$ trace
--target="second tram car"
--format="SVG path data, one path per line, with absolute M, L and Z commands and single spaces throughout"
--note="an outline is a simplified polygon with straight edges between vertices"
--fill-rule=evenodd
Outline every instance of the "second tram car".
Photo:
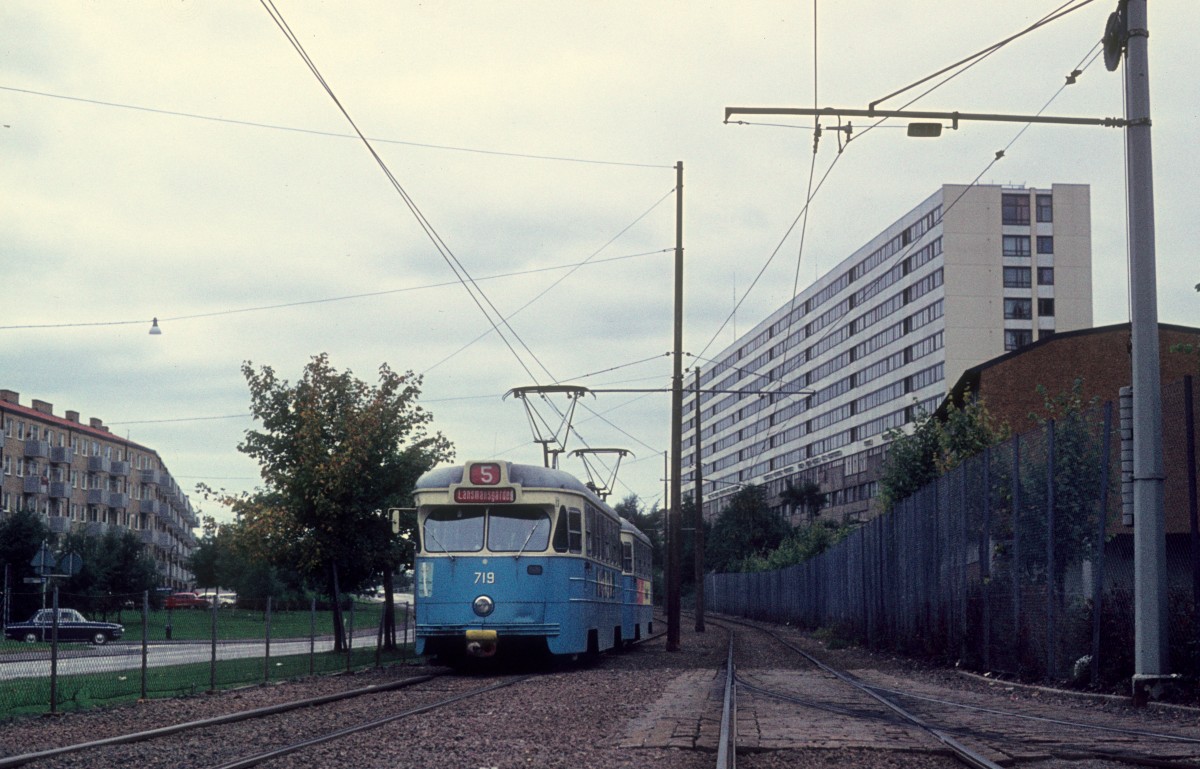
M 623 593 L 622 622 L 623 641 L 640 641 L 653 633 L 652 568 L 652 547 L 648 537 L 627 520 L 622 519 L 620 535 L 622 546 L 622 589 Z
M 630 523 L 624 533 L 620 516 L 577 478 L 564 471 L 501 461 L 472 461 L 463 465 L 434 469 L 418 479 L 415 491 L 419 539 L 415 570 L 416 651 L 452 664 L 467 657 L 489 657 L 498 653 L 547 652 L 554 655 L 596 654 L 648 633 L 651 607 L 649 541 Z M 628 600 L 636 603 L 632 612 L 623 608 Z M 624 539 L 629 541 L 629 558 L 626 562 Z

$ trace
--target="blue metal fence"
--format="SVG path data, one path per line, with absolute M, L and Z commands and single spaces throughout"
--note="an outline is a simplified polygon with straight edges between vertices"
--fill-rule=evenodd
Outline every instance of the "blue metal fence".
M 813 628 L 828 628 L 868 646 L 934 656 L 978 669 L 1012 674 L 1027 679 L 1121 680 L 1132 658 L 1132 529 L 1122 525 L 1118 484 L 1119 454 L 1110 406 L 1088 415 L 1016 436 L 957 467 L 867 523 L 830 550 L 802 564 L 773 572 L 708 575 L 705 588 L 709 608 L 718 612 Z M 1196 598 L 1192 589 L 1195 568 L 1187 533 L 1168 536 L 1172 590 L 1172 667 L 1197 667 Z

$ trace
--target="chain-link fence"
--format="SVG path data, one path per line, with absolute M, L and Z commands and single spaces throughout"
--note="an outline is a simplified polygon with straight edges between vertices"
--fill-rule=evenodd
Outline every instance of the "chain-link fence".
M 104 601 L 50 590 L 45 593 L 10 594 L 11 606 L 45 603 L 46 609 L 35 609 L 31 617 L 11 617 L 5 628 L 6 640 L 0 644 L 0 714 L 58 712 L 151 697 L 167 697 L 317 674 L 347 671 L 412 659 L 412 600 L 397 597 L 392 622 L 388 622 L 384 602 L 342 597 L 339 629 L 333 601 L 312 598 L 298 604 L 278 604 L 272 601 L 197 601 L 189 608 L 152 608 L 164 601 L 150 595 L 104 596 Z
M 1101 409 L 1063 419 L 1014 438 L 962 464 L 854 532 L 837 546 L 802 564 L 775 572 L 709 575 L 705 588 L 709 607 L 719 612 L 830 629 L 870 646 L 928 655 L 976 669 L 1006 673 L 1032 680 L 1127 683 L 1133 672 L 1133 529 L 1122 517 L 1119 421 L 1111 404 Z M 1164 388 L 1164 435 L 1170 664 L 1172 671 L 1200 675 L 1200 534 L 1197 530 L 1195 421 L 1188 400 L 1197 398 L 1196 387 L 1190 378 Z

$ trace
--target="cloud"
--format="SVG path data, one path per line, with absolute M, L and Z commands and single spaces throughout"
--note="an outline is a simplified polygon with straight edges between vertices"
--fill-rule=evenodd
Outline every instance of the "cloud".
M 475 277 L 673 248 L 675 161 L 684 161 L 685 347 L 712 355 L 945 183 L 1092 184 L 1094 285 L 1097 324 L 1123 321 L 1127 315 L 1123 151 L 1118 130 L 966 123 L 937 141 L 918 142 L 856 120 L 853 141 L 840 147 L 828 119 L 814 160 L 811 118 L 755 121 L 793 127 L 723 124 L 725 106 L 833 104 L 858 108 L 1017 31 L 1046 13 L 1045 3 L 1017 0 L 994 8 L 919 3 L 878 15 L 861 2 L 822 7 L 815 34 L 810 9 L 784 3 L 299 4 L 284 10 L 290 23 L 344 106 L 446 244 Z M 541 461 L 518 404 L 500 398 L 509 387 L 549 378 L 511 337 L 514 355 L 460 284 L 322 303 L 318 300 L 456 280 L 444 260 L 361 142 L 284 128 L 345 134 L 351 128 L 267 15 L 257 7 L 194 3 L 61 6 L 21 0 L 3 4 L 7 55 L 0 61 L 0 86 L 127 105 L 125 108 L 0 89 L 0 260 L 6 265 L 0 326 L 137 320 L 139 324 L 0 331 L 3 386 L 110 420 L 209 418 L 244 411 L 249 403 L 239 366 L 246 359 L 295 377 L 314 353 L 368 380 L 379 364 L 428 372 L 423 392 L 461 459 L 505 452 L 508 458 Z M 537 357 L 556 377 L 617 369 L 586 383 L 669 377 L 672 254 L 648 256 L 580 268 L 510 321 Z M 1167 322 L 1194 323 L 1197 273 L 1188 223 L 1194 197 L 1189 34 L 1199 21 L 1197 5 L 1167 0 L 1151 9 L 1160 315 Z M 1032 113 L 1040 110 L 1096 42 L 1109 9 L 1091 6 L 1003 49 L 917 103 L 931 109 Z M 252 487 L 253 465 L 235 451 L 247 423 L 236 419 L 128 425 L 131 436 L 159 450 L 176 474 Z M 668 401 L 662 395 L 599 395 L 593 404 L 613 425 L 588 413 L 587 439 L 603 445 L 668 443 Z M 1047 109 L 1055 114 L 1119 115 L 1120 76 L 1093 65 Z M 550 271 L 480 283 L 501 314 L 509 315 L 564 275 Z M 627 482 L 647 499 L 661 494 L 661 463 L 644 444 Z M 831 169 L 801 228 L 783 240 L 812 187 Z M 779 253 L 722 331 L 737 302 L 777 247 Z M 164 334 L 151 338 L 141 320 L 159 316 Z M 147 112 L 147 107 L 262 126 Z

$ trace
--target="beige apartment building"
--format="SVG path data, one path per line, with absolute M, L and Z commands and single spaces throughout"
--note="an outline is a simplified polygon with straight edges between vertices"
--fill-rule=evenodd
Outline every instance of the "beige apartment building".
M 885 434 L 936 408 L 965 370 L 1060 332 L 1092 327 L 1090 190 L 1087 185 L 1055 184 L 1048 188 L 946 184 L 708 362 L 702 363 L 698 406 L 695 393 L 685 396 L 684 489 L 692 489 L 699 456 L 706 517 L 717 514 L 729 496 L 745 484 L 765 485 L 773 505 L 783 507 L 779 496 L 789 483 L 816 481 L 828 500 L 822 515 L 838 520 L 859 520 L 871 516 L 884 455 Z
M 197 543 L 193 531 L 199 523 L 189 501 L 154 450 L 112 434 L 100 419 L 92 418 L 84 425 L 78 412 L 67 410 L 62 417 L 55 415 L 52 404 L 34 398 L 29 406 L 21 406 L 18 392 L 0 388 L 0 418 L 3 428 L 0 516 L 23 509 L 38 512 L 56 536 L 79 532 L 98 537 L 111 528 L 127 529 L 139 536 L 147 553 L 153 556 L 161 576 L 160 586 L 178 590 L 190 587 L 194 577 L 185 565 Z

